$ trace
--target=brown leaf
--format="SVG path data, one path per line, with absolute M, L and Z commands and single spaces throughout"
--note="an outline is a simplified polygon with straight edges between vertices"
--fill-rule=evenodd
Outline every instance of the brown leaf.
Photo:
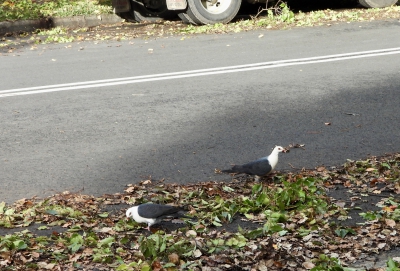
M 315 265 L 313 263 L 309 262 L 304 262 L 302 265 L 303 267 L 309 270 L 315 267 Z
M 400 194 L 400 183 L 398 182 L 397 182 L 394 187 L 395 188 L 394 192 L 397 194 Z
M 343 186 L 348 187 L 352 187 L 353 186 L 349 180 L 347 181 L 344 183 L 343 182 Z
M 193 256 L 197 258 L 201 257 L 202 256 L 202 252 L 198 249 L 197 249 L 193 252 Z
M 1 258 L 8 260 L 12 259 L 11 258 L 11 252 L 9 251 L 4 251 L 0 253 Z
M 135 192 L 133 191 L 137 188 L 133 186 L 130 187 L 129 187 L 123 191 L 126 191 L 124 192 L 130 193 Z
M 51 263 L 47 264 L 49 263 L 43 262 L 38 262 L 37 265 L 42 269 L 50 270 L 54 268 L 55 264 Z
M 154 261 L 152 265 L 152 270 L 155 271 L 160 271 L 162 268 L 162 266 L 160 262 L 158 261 Z
M 0 261 L 0 266 L 10 266 L 8 265 L 12 262 L 9 260 L 3 260 L 5 261 Z
M 81 255 L 82 254 L 74 254 L 76 255 L 71 255 L 70 260 L 69 258 L 70 262 L 75 262 L 80 259 Z
M 339 200 L 334 204 L 339 207 L 344 208 L 344 207 L 346 204 L 346 202 L 341 200 Z
M 386 245 L 386 243 L 380 243 L 376 246 L 380 249 L 381 249 L 385 247 Z
M 196 231 L 192 230 L 188 230 L 186 233 L 186 236 L 189 237 L 191 236 L 196 237 L 197 235 Z
M 91 248 L 85 248 L 83 251 L 82 255 L 88 256 L 93 254 L 93 249 Z
M 67 228 L 72 225 L 72 222 L 68 222 L 64 224 L 60 227 Z
M 375 178 L 371 180 L 370 183 L 370 187 L 374 187 L 378 181 L 378 180 L 379 179 Z
M 31 256 L 35 258 L 39 258 L 40 256 L 41 255 L 37 252 L 33 251 L 32 253 L 31 251 Z
M 99 232 L 103 233 L 107 233 L 113 235 L 116 233 L 113 229 L 114 228 L 109 227 L 106 227 L 102 228 Z
M 396 226 L 396 222 L 394 220 L 390 219 L 385 219 L 385 222 L 387 226 L 392 227 L 392 228 Z
M 141 182 L 142 185 L 151 184 L 152 183 L 150 179 L 146 180 Z
M 179 264 L 179 255 L 175 253 L 171 253 L 173 254 L 168 255 L 169 262 L 176 264 L 176 265 Z

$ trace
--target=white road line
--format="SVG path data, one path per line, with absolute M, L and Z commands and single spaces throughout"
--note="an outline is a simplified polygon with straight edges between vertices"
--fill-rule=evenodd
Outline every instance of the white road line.
M 84 89 L 137 83 L 153 81 L 166 80 L 193 77 L 247 71 L 282 67 L 289 66 L 310 64 L 345 60 L 396 54 L 400 54 L 400 47 L 395 48 L 390 48 L 386 49 L 365 51 L 350 53 L 321 56 L 295 59 L 265 62 L 249 64 L 214 68 L 193 70 L 187 71 L 149 75 L 109 79 L 61 84 L 43 86 L 22 88 L 5 90 L 0 90 L 0 98 L 5 97 L 25 95 L 70 90 Z

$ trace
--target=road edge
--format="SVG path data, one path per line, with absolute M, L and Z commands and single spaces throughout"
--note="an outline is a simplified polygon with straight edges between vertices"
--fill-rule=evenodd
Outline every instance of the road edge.
M 99 15 L 86 15 L 66 17 L 50 17 L 38 19 L 23 20 L 13 21 L 6 21 L 0 22 L 0 35 L 5 35 L 9 33 L 20 32 L 31 32 L 37 29 L 48 29 L 59 26 L 62 27 L 74 28 L 91 27 L 107 24 L 114 24 L 119 23 L 125 20 L 115 14 L 101 14 Z

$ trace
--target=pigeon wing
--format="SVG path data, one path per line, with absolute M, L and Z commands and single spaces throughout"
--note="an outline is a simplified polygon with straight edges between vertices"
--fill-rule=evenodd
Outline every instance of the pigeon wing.
M 148 218 L 160 218 L 168 216 L 182 216 L 178 213 L 183 210 L 179 207 L 169 205 L 151 204 L 142 204 L 138 209 L 138 213 L 141 217 Z
M 248 163 L 243 165 L 237 165 L 232 168 L 232 171 L 236 173 L 246 173 L 246 174 L 262 176 L 267 174 L 271 172 L 272 168 L 267 158 L 266 157 Z

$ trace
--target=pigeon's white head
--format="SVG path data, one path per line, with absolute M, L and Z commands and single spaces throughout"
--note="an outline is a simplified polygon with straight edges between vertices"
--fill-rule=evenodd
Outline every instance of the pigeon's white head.
M 280 152 L 284 152 L 284 154 L 287 150 L 284 148 L 280 146 L 275 146 L 275 147 L 272 152 L 268 157 L 268 160 L 272 170 L 274 169 L 278 162 L 278 155 Z
M 126 214 L 126 216 L 129 220 L 129 218 L 133 218 L 134 212 L 137 213 L 137 210 L 138 206 L 133 206 L 135 207 L 132 207 L 128 209 L 127 208 Z
M 286 149 L 280 146 L 275 146 L 275 149 L 274 147 L 273 152 L 279 153 L 280 152 L 286 153 L 288 151 Z

